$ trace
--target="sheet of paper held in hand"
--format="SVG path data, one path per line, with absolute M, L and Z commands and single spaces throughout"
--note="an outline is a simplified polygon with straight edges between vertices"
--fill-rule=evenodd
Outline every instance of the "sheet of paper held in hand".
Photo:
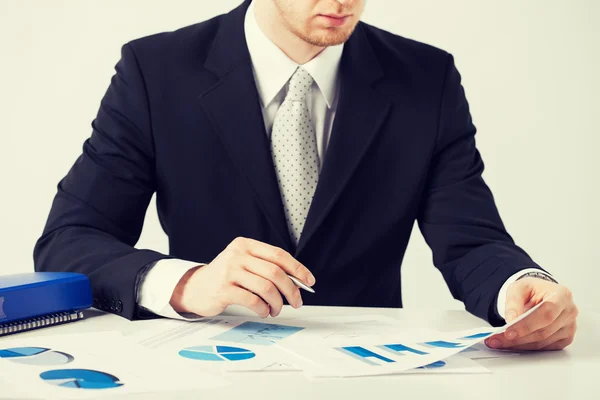
M 433 333 L 424 331 L 416 335 L 400 333 L 393 335 L 386 334 L 374 337 L 353 339 L 341 337 L 337 340 L 316 340 L 309 330 L 301 332 L 285 341 L 278 342 L 277 346 L 288 351 L 294 355 L 293 364 L 300 368 L 310 377 L 340 377 L 394 374 L 437 363 L 466 350 L 493 335 L 501 332 L 528 316 L 544 303 L 547 299 L 505 326 L 497 328 L 486 327 L 454 332 Z

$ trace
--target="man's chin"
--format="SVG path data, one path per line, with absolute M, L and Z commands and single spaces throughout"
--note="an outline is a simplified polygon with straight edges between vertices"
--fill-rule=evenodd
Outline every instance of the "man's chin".
M 348 31 L 326 31 L 322 33 L 310 35 L 309 37 L 304 38 L 305 41 L 313 45 L 321 47 L 326 47 L 339 45 L 345 43 L 349 38 L 353 32 L 354 29 Z

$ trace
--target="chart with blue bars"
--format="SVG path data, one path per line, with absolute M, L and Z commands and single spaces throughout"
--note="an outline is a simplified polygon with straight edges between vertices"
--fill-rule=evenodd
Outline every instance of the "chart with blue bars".
M 353 346 L 334 347 L 334 349 L 354 359 L 366 364 L 373 366 L 381 366 L 399 362 L 406 356 L 427 356 L 429 361 L 438 354 L 441 359 L 453 354 L 470 349 L 470 347 L 478 341 L 487 337 L 493 334 L 493 332 L 479 332 L 465 336 L 450 340 L 436 340 L 410 344 L 395 343 L 379 345 L 372 345 L 365 347 L 357 345 Z M 422 369 L 432 369 L 445 367 L 447 364 L 442 360 L 420 367 Z
M 201 361 L 228 361 L 233 362 L 246 360 L 254 358 L 256 355 L 253 351 L 243 348 L 238 347 L 222 346 L 197 346 L 185 348 L 179 352 L 180 357 Z
M 341 347 L 336 349 L 354 358 L 367 364 L 375 366 L 390 363 L 394 363 L 394 360 L 376 353 L 361 346 L 349 346 L 345 347 Z
M 125 385 L 116 377 L 107 373 L 93 370 L 81 369 L 62 369 L 60 370 L 53 370 L 44 372 L 39 376 L 47 383 L 57 386 L 68 388 L 90 390 L 94 390 L 115 388 Z
M 466 345 L 464 344 L 454 342 L 442 341 L 432 341 L 428 342 L 424 342 L 419 344 L 425 347 L 438 348 L 459 348 L 466 347 Z
M 397 362 L 395 360 L 361 346 L 347 346 L 337 348 L 337 350 L 355 359 L 372 366 L 376 366 L 388 364 Z M 389 344 L 387 345 L 376 346 L 378 348 L 400 356 L 408 354 L 425 355 L 430 354 L 401 344 Z M 418 369 L 438 369 L 446 366 L 446 362 L 440 360 L 417 368 Z
M 270 324 L 248 321 L 237 326 L 210 339 L 219 341 L 240 344 L 269 346 L 298 332 L 305 328 L 299 327 L 275 324 Z
M 378 347 L 384 350 L 392 353 L 396 355 L 405 355 L 408 353 L 419 355 L 427 355 L 427 352 L 412 348 L 402 344 L 388 344 L 379 346 Z
M 469 340 L 482 339 L 492 335 L 492 332 L 482 332 L 484 333 L 479 333 L 467 336 L 460 338 L 462 340 Z

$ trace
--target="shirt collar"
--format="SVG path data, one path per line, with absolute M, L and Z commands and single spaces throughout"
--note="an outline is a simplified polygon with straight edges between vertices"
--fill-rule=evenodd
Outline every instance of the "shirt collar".
M 254 2 L 251 2 L 245 17 L 245 36 L 252 62 L 258 90 L 263 107 L 267 106 L 275 97 L 289 80 L 299 65 L 292 60 L 267 37 L 257 24 L 254 14 Z M 334 102 L 336 94 L 339 64 L 342 56 L 343 44 L 326 47 L 323 51 L 307 63 L 302 66 L 312 76 L 325 99 L 329 109 Z

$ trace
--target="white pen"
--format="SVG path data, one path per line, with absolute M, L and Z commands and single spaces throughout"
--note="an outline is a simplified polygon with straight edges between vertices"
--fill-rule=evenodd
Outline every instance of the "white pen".
M 310 287 L 305 284 L 301 281 L 296 278 L 295 277 L 288 274 L 288 277 L 299 287 L 303 289 L 312 293 L 315 293 L 315 291 Z

